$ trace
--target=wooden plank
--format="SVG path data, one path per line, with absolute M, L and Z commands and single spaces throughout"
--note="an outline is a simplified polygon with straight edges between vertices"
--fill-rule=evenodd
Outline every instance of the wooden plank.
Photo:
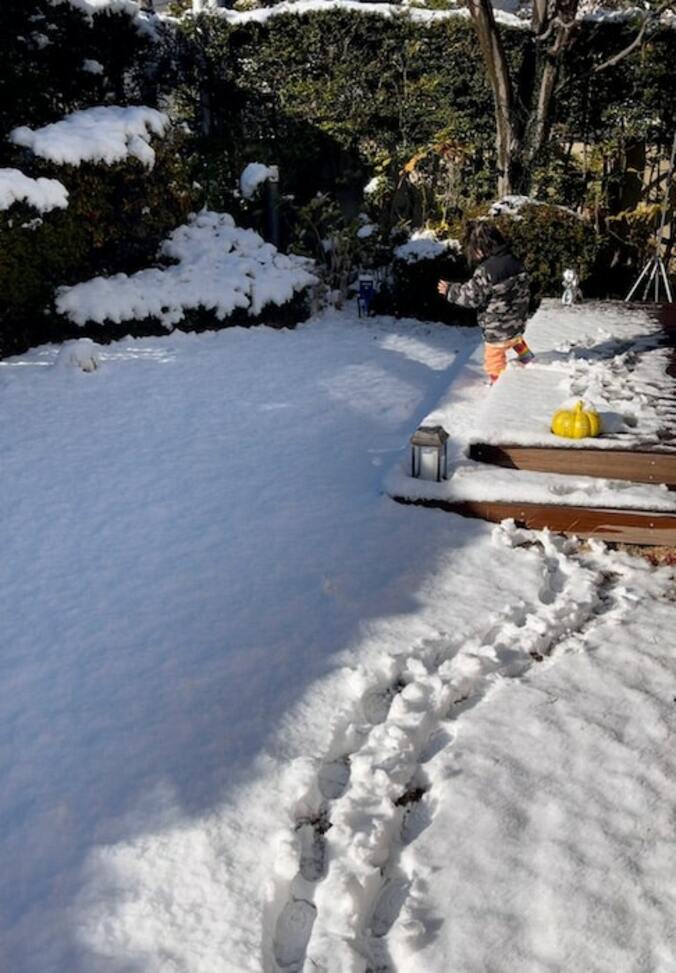
M 542 447 L 528 447 L 509 445 L 491 445 L 483 443 L 475 443 L 470 446 L 469 456 L 474 460 L 508 468 L 538 472 L 588 476 L 630 481 L 640 483 L 665 484 L 671 489 L 676 489 L 676 451 L 570 448 Z
M 563 505 L 501 502 L 418 500 L 394 497 L 400 503 L 432 507 L 470 517 L 498 523 L 506 519 L 512 519 L 520 526 L 535 530 L 547 528 L 555 532 L 586 538 L 594 538 L 609 542 L 618 542 L 651 546 L 676 546 L 676 514 L 646 511 L 564 506 Z

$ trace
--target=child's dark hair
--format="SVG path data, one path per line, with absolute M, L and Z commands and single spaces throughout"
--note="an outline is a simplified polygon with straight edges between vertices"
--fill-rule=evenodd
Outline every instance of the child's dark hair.
M 465 248 L 468 262 L 473 265 L 491 256 L 499 249 L 506 246 L 507 242 L 500 230 L 492 223 L 484 220 L 480 220 L 470 224 L 465 236 Z

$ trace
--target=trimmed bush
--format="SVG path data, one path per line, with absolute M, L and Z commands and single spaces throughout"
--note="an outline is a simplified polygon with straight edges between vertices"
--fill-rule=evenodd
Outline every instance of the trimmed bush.
M 150 171 L 134 159 L 112 166 L 83 164 L 78 167 L 52 165 L 25 155 L 21 167 L 34 176 L 47 176 L 59 179 L 69 191 L 69 207 L 64 210 L 55 210 L 38 218 L 36 212 L 23 204 L 16 204 L 0 214 L 0 356 L 17 353 L 34 344 L 62 338 L 62 324 L 54 315 L 51 303 L 55 286 L 73 283 L 95 275 L 134 271 L 152 261 L 159 244 L 175 226 L 183 222 L 193 203 L 184 165 L 180 160 L 179 143 L 169 137 L 154 144 L 157 156 L 155 167 Z

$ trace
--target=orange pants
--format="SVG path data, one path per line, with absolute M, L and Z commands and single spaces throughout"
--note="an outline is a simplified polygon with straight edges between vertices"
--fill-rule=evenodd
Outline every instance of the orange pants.
M 493 344 L 485 343 L 484 348 L 484 369 L 493 383 L 506 368 L 507 360 L 507 349 L 514 349 L 517 353 L 519 360 L 525 363 L 533 359 L 533 355 L 524 338 L 521 335 L 507 341 Z

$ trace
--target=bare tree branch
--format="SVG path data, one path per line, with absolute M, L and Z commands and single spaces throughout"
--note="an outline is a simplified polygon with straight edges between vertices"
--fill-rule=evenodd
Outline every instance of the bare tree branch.
M 608 68 L 614 66 L 643 44 L 649 27 L 655 26 L 660 17 L 668 10 L 674 8 L 674 0 L 664 0 L 664 2 L 653 11 L 646 14 L 638 34 L 629 45 L 619 52 L 600 64 L 594 67 L 592 73 L 595 74 Z

